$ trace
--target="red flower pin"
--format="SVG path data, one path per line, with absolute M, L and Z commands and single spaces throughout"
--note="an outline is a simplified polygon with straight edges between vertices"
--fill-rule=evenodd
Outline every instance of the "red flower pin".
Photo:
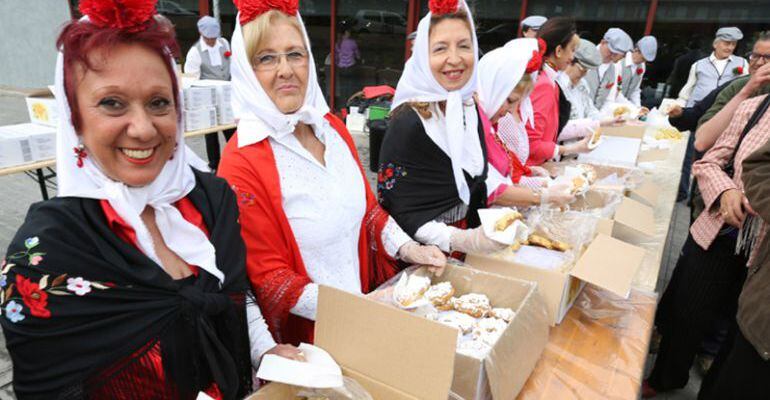
M 40 289 L 39 285 L 20 275 L 16 275 L 16 286 L 17 290 L 22 297 L 23 303 L 29 307 L 31 315 L 41 318 L 50 318 L 51 314 L 47 308 L 47 300 L 48 294 L 44 291 Z
M 157 0 L 82 0 L 79 5 L 79 9 L 82 14 L 88 16 L 90 22 L 99 27 L 103 28 L 108 27 L 134 32 L 140 31 L 146 28 L 154 15 L 157 14 L 156 7 Z
M 531 59 L 529 61 L 526 67 L 525 72 L 530 74 L 541 69 L 542 63 L 542 56 L 540 52 L 533 50 Z
M 636 74 L 638 75 L 642 75 L 644 73 L 644 69 L 640 67 L 638 69 L 637 67 Z
M 432 15 L 438 15 L 451 14 L 457 12 L 459 5 L 459 0 L 429 0 L 429 9 Z
M 296 15 L 299 7 L 299 0 L 233 0 L 240 13 L 240 17 L 239 22 L 243 25 L 254 19 L 260 15 L 266 12 L 274 9 L 282 12 L 285 14 L 292 16 Z
M 614 85 L 615 83 L 613 82 L 608 83 L 605 87 L 607 89 L 611 89 Z
M 620 74 L 617 79 L 617 83 L 620 84 L 622 83 L 622 77 Z
M 737 75 L 742 75 L 744 70 L 742 66 L 737 66 L 739 67 L 734 68 L 733 73 Z
M 232 54 L 230 50 L 224 52 L 224 57 L 226 58 L 230 58 Z

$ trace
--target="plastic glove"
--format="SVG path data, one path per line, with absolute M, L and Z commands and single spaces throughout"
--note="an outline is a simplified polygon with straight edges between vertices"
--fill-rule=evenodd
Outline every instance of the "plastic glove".
M 563 145 L 560 153 L 562 156 L 567 155 L 577 154 L 584 153 L 588 153 L 592 150 L 589 147 L 589 143 L 592 138 L 592 135 L 590 135 L 577 142 L 569 144 Z
M 567 205 L 575 200 L 575 196 L 572 192 L 572 187 L 567 183 L 557 183 L 543 190 L 541 194 L 541 205 L 552 204 L 561 207 Z
M 292 360 L 305 362 L 306 360 L 305 356 L 301 350 L 296 347 L 292 345 L 286 344 L 279 344 L 274 347 L 266 352 L 265 354 L 272 354 Z
M 411 264 L 417 264 L 427 266 L 432 273 L 437 276 L 442 276 L 447 260 L 443 252 L 437 247 L 432 245 L 424 246 L 414 241 L 409 241 L 400 247 L 398 251 L 399 258 L 404 261 Z
M 622 117 L 608 118 L 601 121 L 600 122 L 600 126 L 605 127 L 620 126 L 626 123 L 625 119 L 621 116 Z
M 450 235 L 450 250 L 465 253 L 489 253 L 498 251 L 507 247 L 507 245 L 493 240 L 487 237 L 484 233 L 482 227 L 471 229 L 462 230 L 452 227 L 452 232 Z
M 529 167 L 532 173 L 531 176 L 534 177 L 550 177 L 550 173 L 545 168 L 537 166 L 531 166 Z

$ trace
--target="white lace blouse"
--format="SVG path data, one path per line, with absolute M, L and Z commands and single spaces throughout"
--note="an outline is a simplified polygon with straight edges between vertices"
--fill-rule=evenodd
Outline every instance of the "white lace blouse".
M 359 251 L 358 247 L 361 224 L 366 210 L 365 188 L 360 169 L 343 138 L 327 122 L 320 129 L 315 129 L 316 136 L 325 145 L 324 166 L 304 148 L 293 134 L 269 137 L 279 175 L 283 208 L 297 242 L 307 273 L 313 283 L 307 285 L 291 313 L 315 321 L 319 284 L 330 286 L 353 293 L 361 293 Z M 390 217 L 382 233 L 382 239 L 386 252 L 394 258 L 400 247 L 411 239 Z

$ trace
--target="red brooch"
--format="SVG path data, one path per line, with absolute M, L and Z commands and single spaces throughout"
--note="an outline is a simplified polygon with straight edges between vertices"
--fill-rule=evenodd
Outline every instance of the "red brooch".
M 87 153 L 84 146 L 82 144 L 78 146 L 73 148 L 75 154 L 77 159 L 76 163 L 78 168 L 82 168 L 84 164 L 84 158 L 88 157 L 87 156 Z
M 733 69 L 733 73 L 737 75 L 742 75 L 744 70 L 742 66 L 739 66 Z
M 82 0 L 79 5 L 79 9 L 82 14 L 88 16 L 90 22 L 99 27 L 104 28 L 109 27 L 134 32 L 140 31 L 146 28 L 153 17 L 157 13 L 156 8 L 157 0 Z
M 224 52 L 224 57 L 226 58 L 230 58 L 232 54 L 230 50 Z
M 239 22 L 243 25 L 249 22 L 265 12 L 272 10 L 277 10 L 294 17 L 297 13 L 299 6 L 299 0 L 233 0 L 240 13 L 240 17 Z
M 459 0 L 429 0 L 429 9 L 432 14 L 438 16 L 438 15 L 451 14 L 457 12 L 459 5 Z
M 644 73 L 644 69 L 640 67 L 638 69 L 637 67 L 636 74 L 638 75 L 642 75 Z

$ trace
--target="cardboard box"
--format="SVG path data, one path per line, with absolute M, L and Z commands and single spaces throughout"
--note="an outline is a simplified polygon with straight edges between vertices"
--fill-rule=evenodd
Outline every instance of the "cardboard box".
M 56 150 L 56 129 L 52 127 L 28 123 L 13 125 L 0 127 L 0 167 L 9 167 L 54 158 Z
M 207 108 L 189 109 L 183 110 L 184 130 L 186 132 L 196 131 L 210 128 L 217 125 L 217 115 L 215 107 L 205 107 Z
M 216 92 L 215 87 L 191 87 L 183 89 L 184 103 L 184 109 L 193 110 L 201 108 L 207 108 L 215 106 Z
M 53 127 L 57 126 L 59 114 L 55 99 L 50 89 L 46 88 L 30 93 L 25 99 L 30 122 Z
M 601 127 L 601 134 L 604 136 L 610 136 L 631 138 L 642 139 L 644 136 L 647 128 L 646 124 L 640 122 L 634 121 L 628 121 L 625 125 L 619 126 Z
M 229 104 L 225 105 L 218 104 L 216 107 L 217 119 L 217 125 L 224 125 L 233 124 L 235 121 L 234 113 L 231 106 Z
M 466 263 L 475 268 L 504 276 L 537 282 L 539 292 L 545 299 L 551 324 L 556 325 L 561 322 L 587 282 L 608 290 L 622 297 L 628 297 L 633 279 L 643 260 L 645 250 L 611 237 L 604 233 L 599 233 L 573 265 L 566 265 L 560 270 L 547 270 L 513 262 L 505 258 L 504 253 L 488 255 L 469 254 L 466 259 Z
M 190 83 L 190 87 L 213 88 L 214 94 L 213 105 L 220 106 L 230 106 L 232 98 L 232 86 L 230 81 L 210 80 L 198 80 Z
M 656 230 L 654 216 L 654 210 L 649 206 L 641 202 L 628 197 L 623 197 L 614 192 L 605 191 L 589 190 L 585 195 L 580 197 L 570 205 L 570 210 L 590 212 L 602 218 L 611 219 L 614 223 L 612 236 L 631 243 L 647 239 L 653 236 Z M 645 192 L 645 196 L 649 194 Z
M 541 355 L 548 339 L 548 324 L 545 306 L 533 283 L 449 264 L 439 281 L 450 281 L 458 293 L 485 293 L 495 307 L 511 307 L 517 314 L 484 360 L 455 353 L 458 333 L 455 329 L 380 302 L 327 287 L 320 287 L 314 343 L 328 351 L 341 366 L 344 374 L 355 379 L 369 391 L 375 399 L 394 399 L 446 400 L 450 391 L 463 399 L 491 398 L 496 400 L 513 399 L 520 391 Z

